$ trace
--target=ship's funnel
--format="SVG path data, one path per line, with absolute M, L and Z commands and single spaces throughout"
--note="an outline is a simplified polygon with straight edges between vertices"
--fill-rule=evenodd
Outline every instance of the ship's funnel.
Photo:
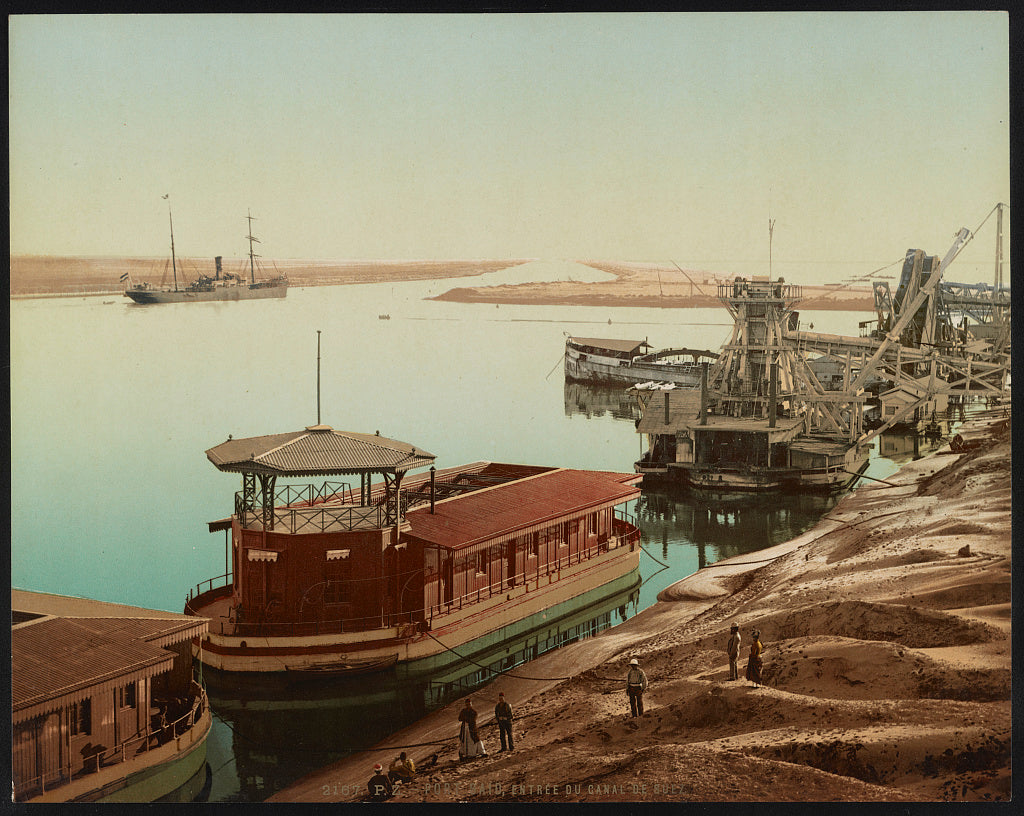
M 218 281 L 221 278 L 222 264 L 222 256 L 216 256 L 215 259 L 216 274 L 215 276 Z

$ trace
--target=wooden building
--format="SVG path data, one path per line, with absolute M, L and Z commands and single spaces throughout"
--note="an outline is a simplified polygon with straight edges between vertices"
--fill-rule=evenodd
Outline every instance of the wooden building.
M 119 801 L 148 802 L 176 790 L 205 769 L 205 740 L 211 724 L 204 691 L 192 678 L 191 640 L 206 633 L 207 620 L 172 613 L 49 594 L 12 590 L 12 751 L 14 798 L 18 801 Z

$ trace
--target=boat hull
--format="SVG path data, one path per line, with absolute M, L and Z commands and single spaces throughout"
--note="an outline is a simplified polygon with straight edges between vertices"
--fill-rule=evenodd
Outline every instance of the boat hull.
M 277 298 L 283 298 L 287 296 L 288 285 L 267 286 L 233 285 L 217 287 L 215 289 L 190 292 L 183 290 L 127 289 L 124 295 L 139 304 L 152 304 L 247 300 Z
M 496 596 L 432 618 L 426 632 L 415 626 L 396 626 L 359 632 L 289 637 L 241 637 L 210 632 L 202 642 L 193 641 L 193 656 L 206 667 L 225 673 L 283 674 L 287 667 L 313 666 L 336 661 L 382 660 L 398 653 L 397 670 L 404 676 L 436 672 L 468 656 L 518 638 L 577 607 L 592 604 L 621 591 L 638 580 L 639 546 L 622 545 L 586 562 L 532 579 Z M 201 606 L 194 613 L 203 615 Z
M 851 446 L 845 453 L 842 462 L 823 467 L 799 467 L 733 468 L 671 462 L 659 467 L 637 464 L 634 469 L 644 474 L 644 482 L 653 484 L 664 483 L 682 484 L 697 492 L 713 494 L 736 492 L 759 492 L 790 491 L 830 493 L 847 489 L 867 467 L 869 455 L 868 445 Z
M 700 380 L 700 370 L 689 363 L 629 363 L 613 358 L 606 358 L 591 354 L 581 354 L 574 349 L 567 348 L 565 354 L 565 377 L 570 380 L 600 383 L 619 383 L 629 385 L 651 381 L 675 384 L 680 387 L 691 388 L 699 386 Z

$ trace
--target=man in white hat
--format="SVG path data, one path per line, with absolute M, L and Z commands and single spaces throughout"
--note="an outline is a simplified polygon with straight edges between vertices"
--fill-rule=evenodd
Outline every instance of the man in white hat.
M 738 680 L 738 657 L 740 649 L 741 638 L 738 625 L 734 623 L 731 626 L 730 636 L 727 645 L 727 653 L 729 660 L 729 680 Z
M 393 786 L 391 781 L 383 772 L 383 767 L 379 762 L 373 766 L 374 774 L 367 784 L 369 795 L 369 800 L 377 802 L 382 802 L 389 798 L 393 795 Z
M 632 717 L 642 716 L 644 712 L 643 703 L 643 694 L 648 687 L 648 681 L 646 675 L 639 667 L 639 661 L 634 657 L 630 662 L 630 666 L 626 681 L 626 691 L 630 702 Z

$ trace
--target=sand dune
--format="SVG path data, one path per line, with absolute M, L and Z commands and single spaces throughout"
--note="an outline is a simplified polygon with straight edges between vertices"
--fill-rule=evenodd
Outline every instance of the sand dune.
M 489 714 L 500 689 L 516 708 L 516 750 L 460 764 L 455 751 L 457 702 L 389 738 L 384 744 L 318 772 L 275 795 L 273 800 L 310 801 L 358 799 L 374 761 L 387 761 L 404 745 L 420 763 L 436 751 L 439 761 L 398 792 L 397 802 L 812 801 L 980 801 L 1010 799 L 1010 463 L 1009 420 L 990 424 L 987 445 L 956 456 L 947 449 L 903 467 L 887 484 L 872 484 L 845 497 L 816 528 L 786 544 L 709 567 L 662 592 L 662 601 L 610 631 L 540 657 L 473 693 L 487 747 L 496 751 L 497 731 Z M 724 643 L 734 621 L 748 644 L 751 628 L 759 628 L 765 648 L 764 686 L 729 680 Z M 623 684 L 628 662 L 638 657 L 650 680 L 645 717 L 630 718 Z M 326 779 L 356 783 L 348 795 L 323 794 Z

